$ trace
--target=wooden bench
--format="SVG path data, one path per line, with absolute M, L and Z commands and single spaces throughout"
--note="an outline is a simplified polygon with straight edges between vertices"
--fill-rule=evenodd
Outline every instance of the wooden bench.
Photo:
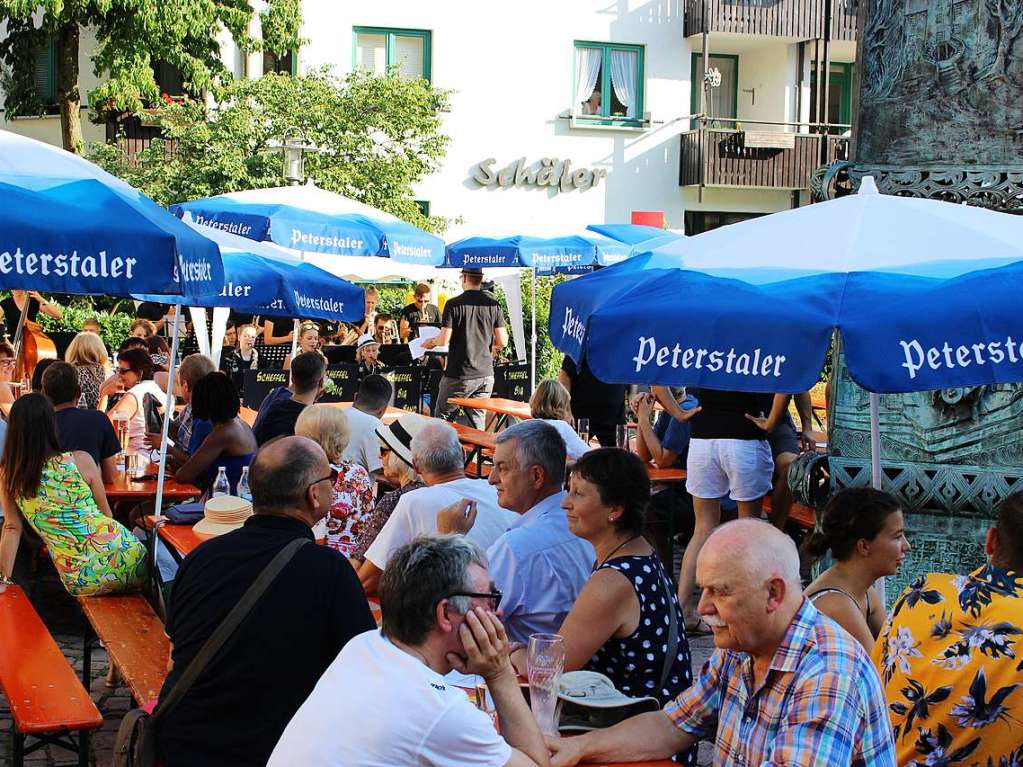
M 79 602 L 88 621 L 85 635 L 82 677 L 87 687 L 91 680 L 91 655 L 96 639 L 102 641 L 112 662 L 121 674 L 136 703 L 141 706 L 157 698 L 166 676 L 170 647 L 163 624 L 144 597 L 138 594 L 80 597 Z
M 793 502 L 790 508 L 787 520 L 792 522 L 797 526 L 803 529 L 810 530 L 815 526 L 815 511 L 811 508 L 795 502 Z M 766 517 L 770 518 L 772 510 L 771 496 L 769 495 L 762 500 L 762 509 Z
M 22 767 L 25 756 L 48 745 L 55 745 L 78 753 L 78 764 L 82 767 L 89 765 L 90 731 L 98 729 L 103 725 L 102 715 L 24 593 L 18 586 L 7 586 L 0 595 L 0 687 L 8 700 L 13 720 L 12 767 Z M 26 747 L 25 739 L 30 736 L 35 742 Z M 70 734 L 78 732 L 77 740 Z

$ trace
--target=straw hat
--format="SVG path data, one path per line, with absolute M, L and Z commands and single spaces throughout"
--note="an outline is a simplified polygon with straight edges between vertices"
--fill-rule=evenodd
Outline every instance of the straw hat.
M 611 679 L 597 672 L 580 670 L 564 673 L 560 679 L 559 699 L 557 716 L 560 731 L 585 731 L 609 727 L 629 717 L 642 712 L 659 710 L 660 706 L 656 698 L 648 696 L 635 698 L 628 696 L 616 689 Z
M 222 495 L 211 498 L 207 501 L 204 508 L 204 516 L 193 528 L 196 533 L 216 536 L 240 528 L 253 513 L 251 502 L 236 496 Z
M 414 436 L 432 419 L 418 414 L 410 413 L 398 418 L 389 425 L 382 424 L 376 427 L 377 435 L 385 447 L 389 449 L 411 467 L 413 466 L 411 451 L 411 442 Z

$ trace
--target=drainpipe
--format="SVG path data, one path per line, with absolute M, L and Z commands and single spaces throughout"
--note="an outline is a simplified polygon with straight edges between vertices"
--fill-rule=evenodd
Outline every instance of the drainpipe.
M 705 185 L 705 157 L 707 149 L 707 124 L 708 84 L 707 74 L 709 69 L 709 41 L 708 18 L 708 0 L 702 0 L 702 65 L 703 76 L 700 85 L 701 90 L 700 107 L 701 116 L 700 127 L 700 183 L 698 189 L 698 202 L 702 203 Z

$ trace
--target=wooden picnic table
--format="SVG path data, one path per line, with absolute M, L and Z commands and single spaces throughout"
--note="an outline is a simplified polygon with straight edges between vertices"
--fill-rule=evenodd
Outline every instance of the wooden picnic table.
M 456 405 L 464 410 L 479 410 L 497 415 L 498 417 L 494 424 L 494 431 L 499 431 L 505 424 L 509 416 L 524 420 L 532 418 L 529 403 L 503 398 L 467 398 L 453 397 L 448 399 L 448 402 Z
M 156 496 L 157 479 L 148 479 L 141 481 L 133 481 L 124 471 L 118 471 L 113 482 L 103 484 L 108 500 L 113 501 L 133 500 L 142 501 Z M 203 490 L 193 485 L 178 482 L 169 473 L 165 478 L 163 496 L 167 500 L 180 500 L 201 495 Z M 145 470 L 145 475 L 158 475 L 158 468 L 157 464 L 149 463 Z
M 392 406 L 388 406 L 381 420 L 388 425 L 409 412 Z M 254 423 L 255 419 L 257 415 L 257 411 L 243 406 L 240 410 L 239 416 L 251 427 Z M 346 409 L 352 407 L 354 403 L 350 401 L 342 402 L 321 403 L 336 407 Z

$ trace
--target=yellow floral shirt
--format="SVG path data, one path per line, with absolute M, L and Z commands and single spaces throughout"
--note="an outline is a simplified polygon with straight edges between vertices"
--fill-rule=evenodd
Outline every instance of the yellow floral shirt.
M 899 596 L 871 655 L 882 676 L 900 767 L 940 767 L 957 765 L 985 767 L 1023 767 L 1023 636 L 1023 574 L 986 565 L 967 576 L 932 574 L 918 578 Z

